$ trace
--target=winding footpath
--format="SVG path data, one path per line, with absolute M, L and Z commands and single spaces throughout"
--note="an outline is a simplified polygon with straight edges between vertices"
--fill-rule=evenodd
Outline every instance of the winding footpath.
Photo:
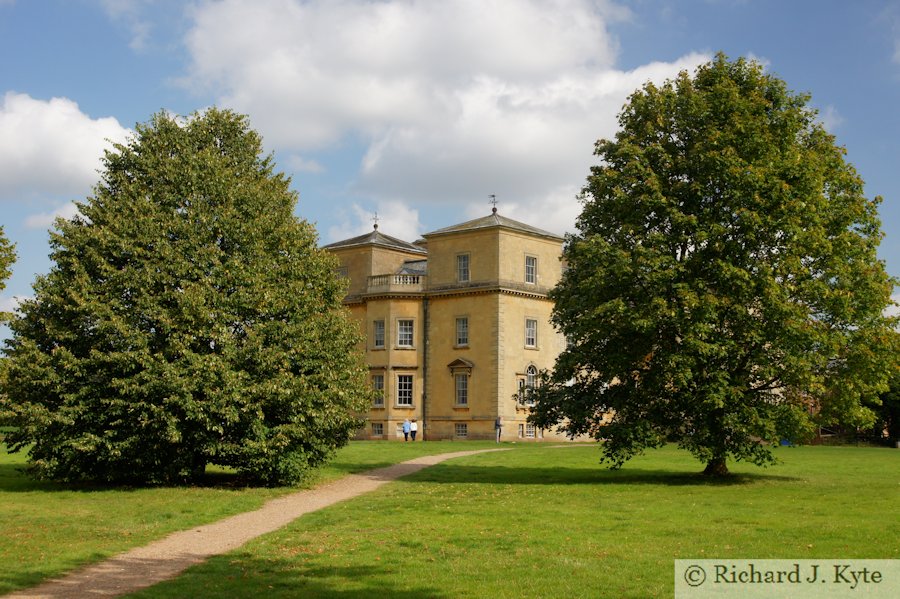
M 4 597 L 11 599 L 55 599 L 79 597 L 114 597 L 124 595 L 175 577 L 188 568 L 214 556 L 236 549 L 254 538 L 281 528 L 302 515 L 372 491 L 387 483 L 448 459 L 505 449 L 490 449 L 447 453 L 420 457 L 388 467 L 351 475 L 309 490 L 300 491 L 271 500 L 255 511 L 238 514 L 210 524 L 175 533 L 143 547 L 139 547 L 104 561 L 72 572 L 60 578 L 50 580 L 36 587 L 15 592 Z

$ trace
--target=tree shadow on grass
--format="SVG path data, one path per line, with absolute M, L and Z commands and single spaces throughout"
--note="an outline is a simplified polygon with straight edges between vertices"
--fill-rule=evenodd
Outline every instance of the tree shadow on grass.
M 762 473 L 738 473 L 719 478 L 706 476 L 699 472 L 674 472 L 670 470 L 657 470 L 634 468 L 612 470 L 599 467 L 595 469 L 557 467 L 551 468 L 488 466 L 467 466 L 451 464 L 440 464 L 405 478 L 411 482 L 502 484 L 543 485 L 651 485 L 674 486 L 707 486 L 712 487 L 746 485 L 768 482 L 794 482 L 801 479 L 781 475 Z
M 152 488 L 188 488 L 241 489 L 253 486 L 249 482 L 247 478 L 236 473 L 216 471 L 207 472 L 201 481 L 181 484 L 168 484 L 164 485 L 121 483 L 79 482 L 66 483 L 32 478 L 26 473 L 26 465 L 21 463 L 0 463 L 0 492 L 58 492 L 62 491 L 75 492 L 122 491 L 124 492 Z M 296 487 L 300 490 L 306 487 Z
M 262 596 L 268 599 L 320 598 L 367 599 L 374 597 L 388 597 L 400 599 L 448 599 L 452 596 L 436 587 L 423 584 L 414 571 L 403 572 L 398 569 L 376 563 L 361 565 L 322 565 L 328 558 L 319 559 L 317 564 L 307 564 L 302 557 L 291 559 L 262 558 L 245 552 L 211 557 L 205 563 L 189 569 L 174 580 L 160 583 L 128 597 L 140 599 L 183 597 L 201 597 L 213 599 L 257 599 Z M 403 589 L 391 584 L 397 580 L 403 580 Z
M 305 564 L 302 556 L 296 559 L 263 558 L 242 552 L 214 556 L 168 580 L 146 587 L 147 581 L 167 571 L 170 577 L 175 571 L 167 559 L 129 559 L 97 573 L 94 568 L 101 558 L 95 559 L 84 568 L 75 569 L 77 579 L 46 572 L 31 572 L 14 575 L 0 575 L 0 593 L 8 593 L 45 584 L 52 578 L 61 581 L 41 587 L 42 596 L 57 597 L 86 596 L 90 594 L 107 595 L 121 595 L 124 589 L 142 588 L 128 597 L 150 598 L 154 597 L 259 598 L 332 597 L 346 599 L 381 597 L 408 599 L 433 598 L 439 599 L 451 597 L 437 588 L 417 585 L 413 571 L 407 576 L 401 571 L 375 563 L 362 566 L 323 565 L 331 556 L 320 556 L 318 565 Z M 402 577 L 405 589 L 390 588 L 390 581 Z

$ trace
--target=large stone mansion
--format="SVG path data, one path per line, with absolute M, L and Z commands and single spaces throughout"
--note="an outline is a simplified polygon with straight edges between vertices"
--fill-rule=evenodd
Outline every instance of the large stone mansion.
M 426 439 L 494 439 L 496 418 L 500 418 L 503 440 L 559 438 L 554 432 L 537 430 L 525 421 L 530 410 L 528 389 L 534 385 L 538 371 L 552 367 L 565 342 L 549 323 L 552 305 L 547 292 L 560 280 L 562 237 L 499 215 L 495 207 L 491 215 L 428 233 L 413 244 L 380 233 L 377 224 L 371 233 L 324 246 L 339 258 L 341 274 L 350 280 L 345 303 L 365 334 L 365 354 L 373 387 L 381 392 L 367 414 L 367 424 L 359 437 L 371 439 L 402 439 L 402 421 L 417 419 L 420 435 Z

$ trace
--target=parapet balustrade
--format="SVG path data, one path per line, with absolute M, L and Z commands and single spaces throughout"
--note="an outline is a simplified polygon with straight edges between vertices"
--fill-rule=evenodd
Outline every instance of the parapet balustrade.
M 367 293 L 383 293 L 387 292 L 410 293 L 421 292 L 425 289 L 426 275 L 400 274 L 383 274 L 368 277 L 367 288 Z

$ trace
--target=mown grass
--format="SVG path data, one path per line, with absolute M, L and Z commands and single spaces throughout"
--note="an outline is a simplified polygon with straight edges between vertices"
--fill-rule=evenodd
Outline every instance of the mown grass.
M 730 465 L 736 476 L 720 483 L 696 475 L 701 465 L 670 446 L 634 460 L 619 472 L 598 468 L 599 451 L 594 445 L 553 448 L 546 445 L 517 445 L 513 451 L 484 454 L 445 462 L 369 494 L 302 517 L 287 527 L 136 595 L 140 597 L 398 597 L 403 598 L 512 597 L 671 597 L 673 592 L 673 558 L 900 558 L 900 521 L 896 518 L 900 487 L 900 451 L 874 448 L 814 447 L 777 449 L 784 464 L 765 470 L 745 465 Z
M 0 594 L 36 584 L 44 579 L 165 536 L 172 532 L 215 521 L 233 514 L 258 508 L 268 499 L 296 490 L 292 488 L 245 488 L 231 473 L 210 469 L 207 485 L 188 487 L 129 488 L 66 485 L 30 480 L 21 471 L 25 464 L 25 455 L 8 453 L 0 446 L 0 562 Z M 342 449 L 331 463 L 319 470 L 304 486 L 309 487 L 350 473 L 400 462 L 420 455 L 460 450 L 460 443 L 421 443 L 411 444 L 359 442 Z
M 672 447 L 650 453 L 613 472 L 599 467 L 597 446 L 504 445 L 512 451 L 455 459 L 364 496 L 303 517 L 288 527 L 142 593 L 142 597 L 249 597 L 263 593 L 277 597 L 367 597 L 373 595 L 407 597 L 671 597 L 673 559 L 694 557 L 825 558 L 839 557 L 900 558 L 900 527 L 895 511 L 900 494 L 900 450 L 840 447 L 778 448 L 783 464 L 767 470 L 731 464 L 736 476 L 726 482 L 712 482 L 696 474 L 701 465 Z M 268 498 L 294 490 L 240 488 L 228 473 L 214 473 L 207 487 L 118 489 L 65 486 L 28 480 L 20 472 L 22 455 L 0 456 L 0 558 L 0 593 L 35 584 L 42 579 L 183 529 L 257 507 Z M 430 453 L 495 447 L 494 443 L 405 443 L 357 442 L 342 450 L 308 485 Z

